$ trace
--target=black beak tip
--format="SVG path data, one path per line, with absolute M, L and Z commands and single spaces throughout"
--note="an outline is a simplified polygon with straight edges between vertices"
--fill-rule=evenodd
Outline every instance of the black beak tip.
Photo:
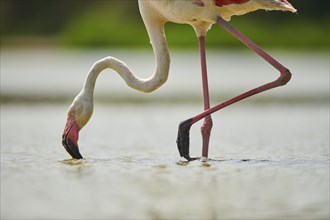
M 78 145 L 73 144 L 73 142 L 69 139 L 71 138 L 66 139 L 65 137 L 62 137 L 62 144 L 65 149 L 72 157 L 72 158 L 77 159 L 83 159 L 83 158 L 79 151 Z

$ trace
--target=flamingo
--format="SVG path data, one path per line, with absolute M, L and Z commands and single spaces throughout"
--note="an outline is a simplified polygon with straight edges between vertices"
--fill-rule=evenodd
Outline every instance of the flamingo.
M 139 91 L 147 93 L 154 91 L 165 83 L 168 77 L 170 64 L 170 59 L 166 39 L 164 32 L 164 23 L 169 22 L 191 25 L 195 31 L 199 42 L 204 103 L 204 111 L 180 123 L 176 142 L 180 155 L 189 161 L 197 159 L 189 156 L 189 133 L 191 126 L 199 120 L 204 119 L 204 122 L 201 128 L 202 138 L 202 158 L 207 159 L 212 123 L 211 114 L 219 110 L 246 98 L 273 88 L 285 85 L 290 80 L 291 76 L 290 71 L 258 46 L 233 27 L 228 23 L 232 16 L 244 14 L 261 9 L 266 10 L 278 10 L 296 12 L 296 9 L 286 0 L 139 0 L 138 3 L 140 12 L 150 39 L 155 57 L 156 66 L 154 72 L 149 78 L 145 79 L 140 78 L 134 74 L 126 64 L 120 60 L 110 56 L 104 58 L 96 62 L 89 71 L 83 87 L 79 93 L 74 99 L 68 111 L 67 120 L 62 137 L 62 144 L 68 153 L 75 159 L 82 159 L 78 146 L 79 131 L 86 125 L 93 113 L 93 96 L 96 79 L 102 71 L 107 68 L 112 69 L 121 76 L 128 86 Z M 205 49 L 205 37 L 207 32 L 214 23 L 223 28 L 248 47 L 254 51 L 266 61 L 280 72 L 280 76 L 275 80 L 243 93 L 220 104 L 213 107 L 210 106 Z

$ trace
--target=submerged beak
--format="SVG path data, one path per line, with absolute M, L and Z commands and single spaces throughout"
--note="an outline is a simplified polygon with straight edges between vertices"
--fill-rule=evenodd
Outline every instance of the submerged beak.
M 67 120 L 66 124 L 62 137 L 62 144 L 68 153 L 75 159 L 83 159 L 79 151 L 78 144 L 79 133 L 80 129 L 74 117 L 74 115 L 70 115 Z

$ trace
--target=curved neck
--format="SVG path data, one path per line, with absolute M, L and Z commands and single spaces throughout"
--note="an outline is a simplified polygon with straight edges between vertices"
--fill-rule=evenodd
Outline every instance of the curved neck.
M 110 68 L 114 70 L 124 79 L 128 86 L 134 89 L 144 92 L 151 92 L 155 90 L 165 83 L 168 77 L 170 63 L 170 59 L 166 39 L 164 33 L 164 22 L 155 22 L 154 20 L 143 17 L 153 49 L 155 57 L 156 64 L 155 71 L 149 78 L 145 79 L 140 78 L 135 75 L 129 68 L 125 63 L 120 60 L 113 57 L 107 57 L 100 60 L 95 63 L 90 70 L 86 79 L 85 84 L 82 91 L 92 98 L 94 90 L 96 80 L 101 71 L 107 68 Z

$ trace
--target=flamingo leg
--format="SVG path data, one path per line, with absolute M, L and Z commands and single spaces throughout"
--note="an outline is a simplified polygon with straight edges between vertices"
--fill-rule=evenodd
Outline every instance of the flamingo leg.
M 210 109 L 210 100 L 209 96 L 208 79 L 207 74 L 206 57 L 205 40 L 205 36 L 201 36 L 198 38 L 199 42 L 200 54 L 201 64 L 202 82 L 203 90 L 204 110 L 206 110 Z M 208 156 L 208 150 L 211 131 L 213 124 L 212 120 L 211 115 L 209 115 L 204 118 L 204 120 L 203 124 L 201 128 L 202 140 L 202 156 L 207 158 Z
M 203 112 L 191 118 L 180 123 L 179 128 L 177 140 L 177 145 L 181 156 L 185 158 L 189 161 L 193 159 L 189 156 L 189 135 L 190 127 L 195 123 L 203 118 L 207 117 L 211 114 L 219 110 L 249 97 L 268 90 L 281 86 L 285 85 L 291 78 L 291 74 L 289 70 L 273 58 L 271 56 L 233 27 L 227 22 L 220 17 L 218 17 L 216 21 L 217 24 L 222 27 L 234 36 L 244 44 L 258 54 L 270 64 L 280 72 L 280 76 L 275 80 L 241 94 L 222 103 L 206 110 Z

